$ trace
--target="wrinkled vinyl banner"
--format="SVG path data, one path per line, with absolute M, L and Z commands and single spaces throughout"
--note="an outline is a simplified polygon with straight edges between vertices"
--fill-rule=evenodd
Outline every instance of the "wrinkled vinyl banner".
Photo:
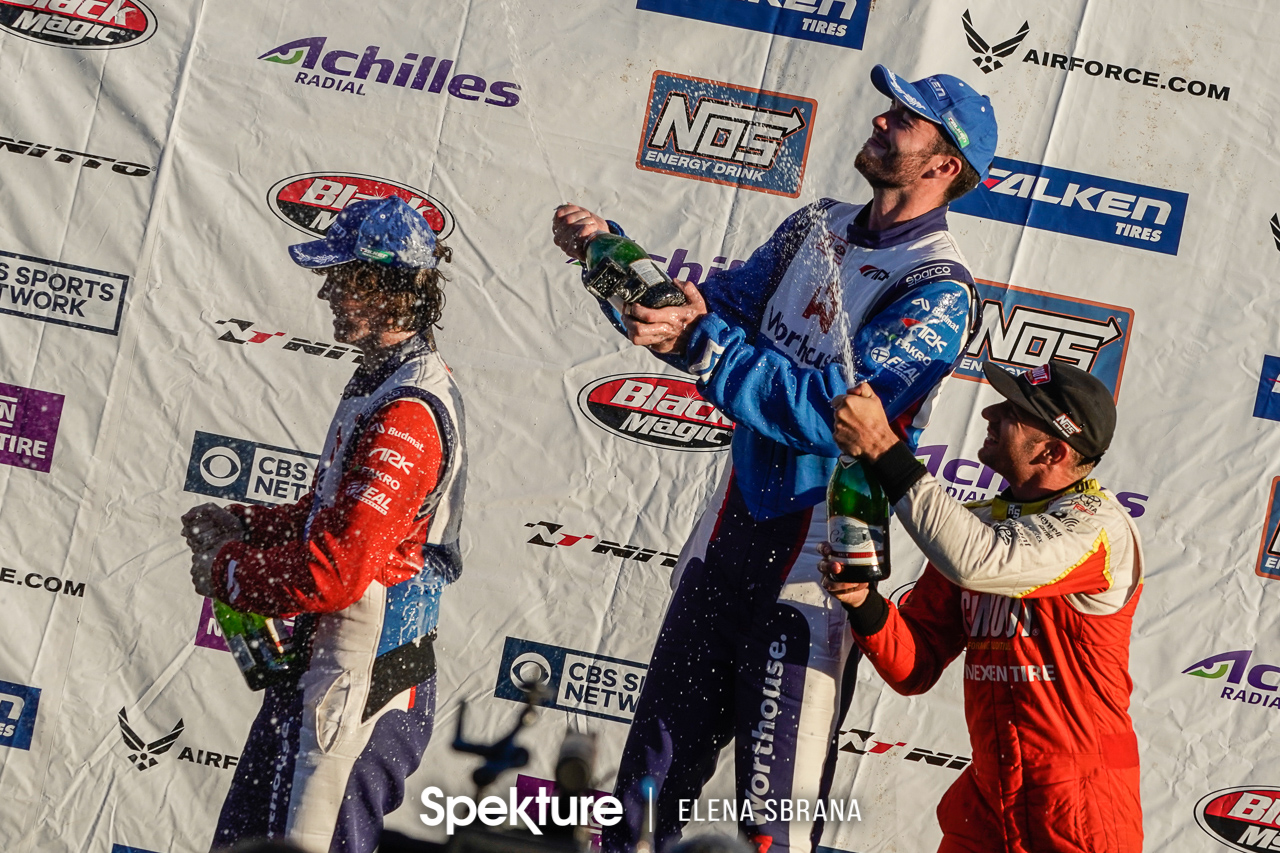
M 1280 760 L 1268 741 L 1280 720 L 1280 336 L 1273 280 L 1280 269 L 1279 15 L 1267 0 L 1065 0 L 706 0 L 254 2 L 247 0 L 0 0 L 0 599 L 0 845 L 7 851 L 206 850 L 261 694 L 249 692 L 191 581 L 178 516 L 205 500 L 280 505 L 307 491 L 333 410 L 359 353 L 335 342 L 319 279 L 292 264 L 284 246 L 319 236 L 350 201 L 397 194 L 422 211 L 455 251 L 439 344 L 466 399 L 470 474 L 462 533 L 464 572 L 441 600 L 437 734 L 389 827 L 427 838 L 418 797 L 427 785 L 467 794 L 476 759 L 449 749 L 463 701 L 469 740 L 496 739 L 516 720 L 519 681 L 545 681 L 553 700 L 522 739 L 534 755 L 524 774 L 548 779 L 565 728 L 599 735 L 596 788 L 609 791 L 670 589 L 671 567 L 727 462 L 732 423 L 695 397 L 693 382 L 612 331 L 548 234 L 554 205 L 572 200 L 620 222 L 675 276 L 699 283 L 749 256 L 794 209 L 822 197 L 866 202 L 871 191 L 851 163 L 885 101 L 867 80 L 877 62 L 912 79 L 945 71 L 991 95 L 1001 126 L 991 177 L 953 207 L 948 220 L 980 284 L 982 330 L 942 393 L 918 454 L 960 499 L 992 497 L 1000 480 L 974 460 L 986 429 L 978 411 L 999 398 L 980 378 L 980 357 L 1018 368 L 1056 358 L 1088 368 L 1116 393 L 1121 428 L 1098 475 L 1137 520 L 1148 556 L 1130 663 L 1148 849 L 1200 851 L 1245 833 L 1264 847 L 1274 836 Z M 840 733 L 833 796 L 857 798 L 861 819 L 829 822 L 822 846 L 859 853 L 934 849 L 939 839 L 933 806 L 970 760 L 958 662 L 928 695 L 900 697 L 865 662 Z M 923 570 L 923 558 L 898 530 L 891 587 L 896 600 Z M 732 797 L 732 754 L 725 753 L 705 796 Z M 1222 798 L 1244 789 L 1254 804 L 1228 818 Z M 733 831 L 732 823 L 701 822 L 692 831 Z

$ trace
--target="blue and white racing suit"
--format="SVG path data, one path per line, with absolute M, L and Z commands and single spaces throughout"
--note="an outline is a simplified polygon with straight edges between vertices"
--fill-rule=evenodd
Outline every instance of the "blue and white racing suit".
M 638 839 L 643 811 L 642 779 L 656 782 L 656 842 L 660 850 L 681 834 L 680 804 L 697 798 L 724 746 L 734 741 L 737 799 L 752 805 L 738 823 L 763 852 L 811 851 L 823 826 L 808 810 L 784 821 L 780 801 L 826 799 L 835 762 L 836 728 L 850 699 L 857 660 L 843 610 L 820 586 L 815 545 L 825 539 L 825 490 L 839 452 L 832 436 L 832 399 L 857 382 L 867 381 L 879 396 L 895 429 L 914 448 L 940 384 L 960 359 L 976 321 L 978 303 L 971 275 L 946 223 L 945 207 L 882 231 L 867 229 L 868 207 L 824 199 L 791 215 L 743 266 L 714 275 L 700 287 L 710 312 L 695 327 L 684 358 L 667 361 L 696 375 L 700 393 L 735 422 L 731 467 L 681 554 L 673 579 L 675 592 L 658 638 L 614 787 L 625 806 L 624 821 L 603 831 L 606 852 L 630 850 Z M 840 356 L 842 338 L 851 341 L 855 383 L 847 383 Z

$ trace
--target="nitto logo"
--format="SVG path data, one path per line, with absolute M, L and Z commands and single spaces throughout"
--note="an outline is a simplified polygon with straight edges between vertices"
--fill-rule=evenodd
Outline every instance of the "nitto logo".
M 863 48 L 869 12 L 875 0 L 749 0 L 638 0 L 637 9 L 699 20 L 777 35 L 825 43 L 853 49 Z
M 319 455 L 276 447 L 251 441 L 197 431 L 194 438 L 184 486 L 185 491 L 223 499 L 259 504 L 281 504 L 295 502 L 311 488 Z
M 318 340 L 314 341 L 296 336 L 286 336 L 286 332 L 278 331 L 271 332 L 253 328 L 256 322 L 234 318 L 215 321 L 215 326 L 225 327 L 217 339 L 223 342 L 241 345 L 272 343 L 267 349 L 277 349 L 338 361 L 343 360 L 349 355 L 349 362 L 358 364 L 363 362 L 362 354 L 354 348 L 338 344 L 333 344 Z
M 1276 500 L 1280 492 L 1280 476 L 1272 479 L 1264 525 L 1263 536 L 1255 568 L 1256 574 L 1264 578 L 1280 580 L 1280 500 Z
M 816 106 L 810 99 L 658 71 L 654 73 L 644 131 L 637 157 L 637 168 L 793 197 L 799 196 Z
M 1199 826 L 1217 841 L 1235 850 L 1250 853 L 1259 850 L 1277 850 L 1276 840 L 1280 833 L 1280 788 L 1269 786 L 1245 786 L 1216 791 L 1202 798 L 1195 806 L 1195 817 Z
M 978 54 L 972 61 L 986 74 L 1003 67 L 1002 59 L 1009 56 L 1018 48 L 1029 32 L 1029 26 L 1026 20 L 1014 36 L 992 46 L 979 34 L 972 22 L 969 10 L 965 10 L 962 16 L 963 27 L 970 47 Z
M 51 151 L 56 155 L 46 160 L 60 163 L 71 164 L 78 160 L 81 168 L 95 170 L 107 163 L 111 164 L 111 171 L 125 176 L 141 177 L 150 175 L 152 167 L 141 164 L 118 160 L 101 155 L 95 155 L 58 147 L 0 136 L 0 147 L 11 153 L 42 159 Z
M 679 554 L 639 546 L 634 544 L 625 544 L 598 537 L 594 534 L 582 534 L 576 535 L 563 532 L 564 525 L 545 521 L 525 523 L 526 528 L 541 528 L 526 543 L 544 547 L 570 547 L 582 542 L 590 544 L 595 543 L 590 552 L 640 562 L 648 562 L 655 557 L 662 558 L 657 562 L 663 567 L 675 567 Z
M 0 29 L 29 40 L 55 46 L 79 49 L 108 49 L 139 44 L 148 39 L 156 30 L 155 14 L 139 0 L 0 0 Z
M 1271 231 L 1277 250 L 1280 251 L 1280 215 L 1274 214 L 1273 215 L 1270 220 Z
M 30 749 L 37 715 L 41 690 L 37 688 L 0 680 L 0 746 L 26 750 Z
M 975 283 L 982 302 L 980 326 L 955 371 L 955 375 L 972 381 L 985 382 L 980 366 L 985 357 L 1016 373 L 1056 360 L 1072 364 L 1095 375 L 1118 397 L 1134 313 L 1131 309 L 980 280 Z
M 732 438 L 733 423 L 700 395 L 694 383 L 688 380 L 659 375 L 631 374 L 607 377 L 586 385 L 578 394 L 578 407 L 593 423 L 606 431 L 630 440 L 660 448 L 695 451 L 714 451 L 728 448 Z
M 423 191 L 385 179 L 350 173 L 326 173 L 299 175 L 284 179 L 272 187 L 268 194 L 269 206 L 277 216 L 295 228 L 317 237 L 323 237 L 338 215 L 347 205 L 359 200 L 399 197 L 424 216 L 439 239 L 445 239 L 454 229 L 454 217 L 443 204 Z
M 951 208 L 957 212 L 1044 230 L 1173 255 L 1177 255 L 1188 198 L 1184 193 L 998 157 L 989 170 L 990 177 L 971 192 L 952 203 Z
M 1246 649 L 1216 654 L 1202 660 L 1183 670 L 1183 674 L 1214 680 L 1225 678 L 1228 685 L 1240 685 L 1243 679 L 1251 689 L 1224 687 L 1219 695 L 1220 699 L 1228 700 L 1280 711 L 1280 695 L 1276 695 L 1280 682 L 1275 680 L 1280 671 L 1280 666 L 1263 663 L 1249 665 L 1254 651 Z
M 494 696 L 518 702 L 525 702 L 526 691 L 540 686 L 547 692 L 543 705 L 566 711 L 626 723 L 632 720 L 648 667 L 643 664 L 507 636 L 499 668 Z
M 336 50 L 325 51 L 327 36 L 313 36 L 292 41 L 277 46 L 260 55 L 258 59 L 282 65 L 297 66 L 293 83 L 364 97 L 364 83 L 379 84 L 436 94 L 447 89 L 449 95 L 460 100 L 477 101 L 487 93 L 483 103 L 501 107 L 512 107 L 519 103 L 519 84 L 507 81 L 487 82 L 484 78 L 471 74 L 452 74 L 454 60 L 448 59 L 437 61 L 437 57 L 413 52 L 403 54 L 402 58 L 391 58 L 395 54 L 381 55 L 382 46 L 370 45 L 358 51 Z M 324 73 L 312 73 L 318 64 Z
M 872 755 L 890 757 L 902 757 L 905 761 L 920 762 L 926 765 L 957 770 L 962 770 L 972 762 L 970 757 L 915 747 L 909 747 L 906 742 L 888 742 L 871 739 L 875 731 L 852 729 L 839 732 L 841 736 L 852 735 L 841 743 L 839 750 L 858 755 Z

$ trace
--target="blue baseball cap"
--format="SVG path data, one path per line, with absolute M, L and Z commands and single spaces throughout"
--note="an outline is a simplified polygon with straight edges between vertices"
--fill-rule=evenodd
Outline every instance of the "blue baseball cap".
M 437 238 L 423 216 L 397 195 L 389 198 L 362 200 L 349 205 L 339 213 L 323 239 L 289 246 L 288 250 L 295 263 L 306 268 L 323 268 L 358 260 L 363 260 L 398 268 L 415 269 L 435 269 L 438 263 L 435 253 Z
M 981 95 L 957 77 L 944 74 L 935 75 L 912 82 L 907 82 L 879 63 L 871 70 L 871 81 L 879 92 L 897 100 L 913 112 L 940 126 L 968 162 L 979 173 L 980 179 L 986 179 L 997 145 L 997 123 L 993 108 L 988 97 Z

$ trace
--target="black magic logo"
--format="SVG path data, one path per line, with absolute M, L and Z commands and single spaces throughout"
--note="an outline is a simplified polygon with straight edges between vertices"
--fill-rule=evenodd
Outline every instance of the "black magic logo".
M 1280 251 L 1280 215 L 1273 214 L 1270 220 L 1271 231 L 1278 251 Z
M 184 721 L 180 719 L 169 734 L 150 742 L 146 742 L 133 730 L 128 721 L 126 711 L 122 706 L 118 714 L 118 718 L 123 741 L 130 752 L 128 759 L 140 772 L 154 766 L 158 763 L 155 757 L 167 753 L 184 731 Z
M 1002 59 L 1009 56 L 1018 48 L 1029 32 L 1029 24 L 1025 21 L 1014 37 L 990 46 L 973 25 L 968 9 L 961 16 L 968 44 L 978 55 L 973 58 L 973 62 L 986 74 L 1003 67 Z
M 157 22 L 154 13 L 138 0 L 0 0 L 0 29 L 26 39 L 54 46 L 76 49 L 107 49 L 130 46 L 144 42 L 154 34 Z

